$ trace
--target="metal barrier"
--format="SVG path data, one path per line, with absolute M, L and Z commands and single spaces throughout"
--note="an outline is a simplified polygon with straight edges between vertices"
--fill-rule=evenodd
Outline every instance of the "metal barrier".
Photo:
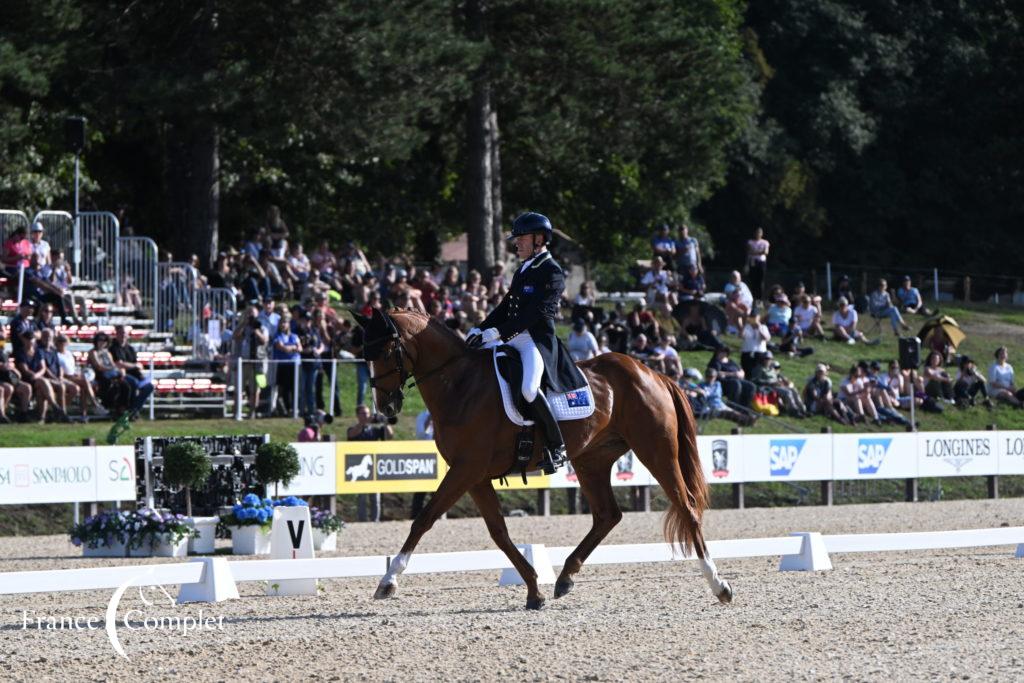
M 339 365 L 365 366 L 365 361 L 361 359 L 299 359 L 294 361 L 286 360 L 253 360 L 236 356 L 232 365 L 232 376 L 228 382 L 234 387 L 234 405 L 235 419 L 239 421 L 243 420 L 243 400 L 248 390 L 254 385 L 267 392 L 269 406 L 272 411 L 277 402 L 279 379 L 282 373 L 290 374 L 291 402 L 290 409 L 293 418 L 299 418 L 302 385 L 301 370 L 303 364 L 318 364 L 328 379 L 328 394 L 325 404 L 325 411 L 329 416 L 334 414 Z M 263 386 L 256 382 L 256 375 L 263 375 Z M 251 378 L 246 371 L 245 365 L 251 366 Z M 371 402 L 374 394 L 368 389 Z
M 23 227 L 27 232 L 30 226 L 29 217 L 23 212 L 18 210 L 0 209 L 0 238 L 5 242 L 13 231 L 19 227 Z
M 154 241 L 147 237 L 130 236 L 118 238 L 118 270 L 120 279 L 116 293 L 118 305 L 134 307 L 155 320 L 159 297 L 157 268 L 158 258 L 158 248 Z
M 96 283 L 102 290 L 105 286 L 107 291 L 114 292 L 120 280 L 118 269 L 118 259 L 117 255 L 120 226 L 116 217 L 111 212 L 81 212 L 78 217 L 79 246 L 81 250 L 81 263 L 75 263 L 76 268 L 75 277 Z
M 193 291 L 193 304 L 192 323 L 194 327 L 190 331 L 194 358 L 212 359 L 220 346 L 222 333 L 234 327 L 237 312 L 234 292 L 226 288 L 200 288 Z
M 157 332 L 170 333 L 176 338 L 187 339 L 193 328 L 194 320 L 193 296 L 195 291 L 198 274 L 191 264 L 184 262 L 163 261 L 157 264 L 158 291 L 156 296 L 158 301 L 155 318 Z
M 63 252 L 66 264 L 73 268 L 72 264 L 79 260 L 75 251 L 75 227 L 74 220 L 71 214 L 65 211 L 57 211 L 48 210 L 37 212 L 31 223 L 41 222 L 45 230 L 44 238 L 49 244 L 52 251 L 59 251 Z

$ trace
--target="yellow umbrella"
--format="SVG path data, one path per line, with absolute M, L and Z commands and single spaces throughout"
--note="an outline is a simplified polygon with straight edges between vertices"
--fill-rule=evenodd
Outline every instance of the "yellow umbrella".
M 966 335 L 955 320 L 949 316 L 940 316 L 940 317 L 927 321 L 921 329 L 918 334 L 923 346 L 928 346 L 932 336 L 937 334 L 942 336 L 947 344 L 949 344 L 954 350 L 965 340 Z

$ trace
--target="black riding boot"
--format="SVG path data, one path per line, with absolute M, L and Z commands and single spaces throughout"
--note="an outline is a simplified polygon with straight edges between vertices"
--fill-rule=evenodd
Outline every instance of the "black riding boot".
M 565 463 L 567 457 L 563 438 L 559 426 L 543 393 L 539 391 L 535 399 L 530 405 L 533 418 L 543 429 L 546 443 L 545 460 L 541 462 L 543 471 L 547 474 L 553 474 L 559 466 Z

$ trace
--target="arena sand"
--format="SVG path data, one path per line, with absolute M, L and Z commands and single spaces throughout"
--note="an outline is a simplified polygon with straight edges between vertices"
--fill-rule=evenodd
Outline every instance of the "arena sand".
M 330 580 L 317 597 L 264 597 L 261 584 L 240 584 L 242 600 L 210 605 L 171 606 L 163 595 L 148 593 L 149 605 L 133 590 L 126 593 L 118 609 L 118 634 L 129 660 L 116 656 L 101 625 L 111 591 L 0 597 L 0 678 L 11 680 L 331 680 L 736 680 L 745 681 L 843 679 L 864 680 L 963 679 L 1022 680 L 1024 672 L 1024 560 L 1015 560 L 1010 546 L 975 550 L 833 555 L 834 571 L 819 573 L 779 573 L 776 558 L 722 561 L 719 566 L 737 593 L 733 605 L 718 605 L 692 562 L 585 567 L 569 597 L 549 601 L 541 612 L 526 611 L 523 587 L 497 587 L 498 571 L 402 577 L 396 600 L 372 601 L 376 579 Z M 955 529 L 1024 525 L 1024 499 L 777 509 L 710 511 L 706 526 L 708 539 L 760 537 L 804 530 L 840 533 Z M 64 537 L 0 538 L 0 572 L 138 563 L 144 560 L 83 560 Z M 570 546 L 589 528 L 589 517 L 510 518 L 510 532 L 516 541 Z M 395 553 L 407 533 L 408 523 L 350 524 L 339 541 L 345 555 Z M 423 552 L 491 548 L 480 519 L 440 521 L 420 545 Z M 660 540 L 660 514 L 627 514 L 606 543 L 656 542 Z M 144 628 L 143 617 L 200 615 L 216 626 L 198 633 Z M 95 617 L 96 629 L 50 631 L 24 621 L 28 617 Z M 122 624 L 132 609 L 134 630 Z

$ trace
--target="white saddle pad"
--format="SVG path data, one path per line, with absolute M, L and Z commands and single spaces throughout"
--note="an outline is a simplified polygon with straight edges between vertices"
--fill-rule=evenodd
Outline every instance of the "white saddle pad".
M 569 392 L 546 395 L 549 404 L 556 421 L 563 421 L 587 418 L 593 414 L 595 409 L 594 399 L 589 383 L 584 373 L 585 386 Z M 525 419 L 517 410 L 512 399 L 512 389 L 500 373 L 497 364 L 497 359 L 507 354 L 495 348 L 493 354 L 494 367 L 499 386 L 505 412 L 511 422 L 519 426 L 529 426 L 535 423 L 531 420 Z M 517 386 L 514 391 L 520 391 Z

